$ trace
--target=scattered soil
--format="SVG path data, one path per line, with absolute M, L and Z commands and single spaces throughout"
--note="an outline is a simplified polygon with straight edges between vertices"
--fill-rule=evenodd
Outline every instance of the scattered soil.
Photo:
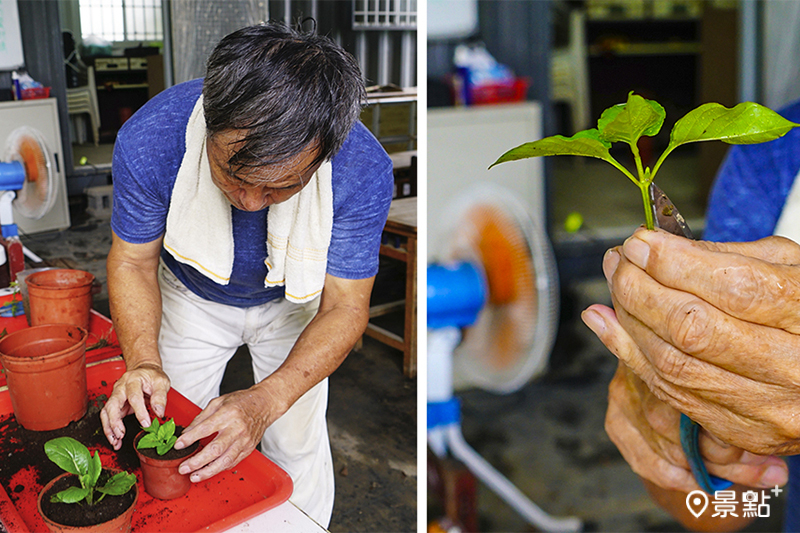
M 107 398 L 104 394 L 90 399 L 87 413 L 80 419 L 63 428 L 50 431 L 37 431 L 27 430 L 18 424 L 15 417 L 11 414 L 0 418 L 0 483 L 13 500 L 13 493 L 22 492 L 9 485 L 17 473 L 34 465 L 31 471 L 36 481 L 41 487 L 63 472 L 61 468 L 51 462 L 44 452 L 44 444 L 51 439 L 63 436 L 69 436 L 79 441 L 92 450 L 98 450 L 102 456 L 113 455 L 116 464 L 112 466 L 125 470 L 132 470 L 139 467 L 138 459 L 129 444 L 117 452 L 110 447 L 102 431 L 99 413 Z M 132 430 L 135 433 L 139 429 L 134 416 L 125 418 L 127 432 L 126 441 Z M 108 466 L 106 462 L 104 456 L 104 466 Z M 129 428 L 132 422 L 133 429 Z
M 193 444 L 186 448 L 179 450 L 173 448 L 163 455 L 158 455 L 156 448 L 146 448 L 138 449 L 138 452 L 144 456 L 158 460 L 172 460 L 190 456 L 199 446 L 199 441 L 195 441 Z M 175 432 L 175 436 L 179 438 L 184 429 L 183 426 L 177 425 Z M 138 445 L 139 434 L 134 442 Z M 141 436 L 145 435 L 142 431 Z
M 127 471 L 137 470 L 139 462 L 132 445 L 132 436 L 140 429 L 134 416 L 125 417 L 126 436 L 121 450 L 117 452 L 110 447 L 103 433 L 99 413 L 107 399 L 105 394 L 98 395 L 90 392 L 89 403 L 86 415 L 63 428 L 50 431 L 34 431 L 26 429 L 18 424 L 12 413 L 0 417 L 0 484 L 14 505 L 18 507 L 36 506 L 38 491 L 51 480 L 65 472 L 49 459 L 44 451 L 44 444 L 51 439 L 64 436 L 72 437 L 85 445 L 92 451 L 100 454 L 104 468 L 114 468 Z M 68 506 L 79 508 L 82 514 L 86 514 L 84 505 L 76 504 Z
M 134 487 L 128 493 L 118 496 L 106 496 L 100 501 L 91 506 L 83 502 L 75 504 L 69 504 L 57 502 L 53 504 L 50 500 L 51 496 L 72 486 L 81 487 L 77 476 L 70 475 L 58 479 L 43 495 L 41 503 L 43 513 L 53 521 L 61 524 L 80 527 L 101 524 L 121 515 L 134 504 L 136 497 L 136 491 Z M 104 486 L 113 473 L 107 470 L 103 470 L 98 481 L 98 486 Z

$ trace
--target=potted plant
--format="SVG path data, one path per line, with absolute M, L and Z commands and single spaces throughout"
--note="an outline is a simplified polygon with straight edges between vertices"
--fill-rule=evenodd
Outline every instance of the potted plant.
M 155 416 L 150 426 L 141 430 L 134 440 L 134 446 L 140 462 L 145 491 L 153 497 L 164 500 L 174 499 L 182 496 L 191 488 L 191 482 L 188 475 L 179 474 L 178 468 L 181 463 L 199 450 L 199 442 L 195 442 L 188 447 L 180 450 L 174 449 L 174 445 L 183 430 L 182 426 L 177 426 L 173 418 L 162 424 Z
M 661 130 L 666 114 L 662 105 L 630 92 L 626 103 L 613 106 L 602 113 L 596 128 L 582 131 L 570 137 L 556 135 L 520 145 L 503 154 L 489 168 L 501 163 L 540 156 L 559 155 L 573 155 L 598 158 L 607 162 L 619 170 L 640 189 L 644 204 L 646 227 L 652 230 L 655 226 L 653 206 L 649 188 L 666 157 L 679 146 L 693 142 L 717 140 L 730 144 L 754 144 L 773 140 L 782 136 L 795 127 L 800 126 L 785 119 L 770 109 L 753 102 L 743 102 L 730 109 L 716 103 L 706 103 L 691 111 L 675 123 L 671 131 L 668 146 L 657 160 L 652 169 L 644 166 L 638 147 L 638 140 L 644 136 L 655 136 Z M 635 175 L 610 155 L 609 150 L 614 142 L 623 142 L 629 145 L 635 162 Z
M 132 517 L 138 497 L 137 479 L 135 475 L 124 471 L 103 468 L 98 451 L 93 454 L 81 443 L 70 437 L 58 437 L 45 443 L 45 452 L 50 460 L 66 471 L 45 485 L 39 495 L 37 503 L 39 512 L 50 530 L 54 532 L 128 532 L 131 528 Z
M 87 330 L 67 324 L 55 324 L 26 328 L 9 334 L 0 339 L 0 361 L 5 372 L 13 410 L 18 422 L 27 429 L 41 431 L 59 429 L 80 418 L 86 413 L 88 402 L 85 357 Z

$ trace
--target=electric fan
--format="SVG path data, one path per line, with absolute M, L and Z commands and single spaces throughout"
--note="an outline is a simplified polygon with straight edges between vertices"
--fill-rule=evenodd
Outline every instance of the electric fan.
M 58 183 L 55 178 L 50 152 L 40 132 L 33 128 L 22 126 L 12 131 L 7 139 L 0 168 L 0 224 L 2 228 L 2 242 L 5 261 L 0 261 L 3 274 L 0 279 L 7 280 L 4 286 L 15 279 L 16 273 L 24 269 L 24 260 L 23 253 L 34 255 L 23 247 L 19 239 L 19 232 L 14 220 L 15 215 L 33 220 L 39 219 L 49 212 L 55 203 Z M 34 260 L 42 261 L 37 257 L 33 256 Z
M 507 393 L 515 391 L 544 370 L 554 341 L 558 318 L 558 297 L 557 274 L 551 246 L 545 234 L 533 221 L 523 206 L 507 191 L 495 185 L 484 185 L 470 189 L 456 199 L 438 219 L 446 224 L 441 242 L 431 244 L 436 251 L 427 270 L 428 382 L 428 443 L 434 454 L 442 458 L 450 452 L 533 526 L 544 531 L 579 531 L 583 523 L 576 517 L 551 517 L 533 503 L 466 443 L 460 430 L 460 406 L 453 394 L 455 388 L 478 387 L 492 392 Z

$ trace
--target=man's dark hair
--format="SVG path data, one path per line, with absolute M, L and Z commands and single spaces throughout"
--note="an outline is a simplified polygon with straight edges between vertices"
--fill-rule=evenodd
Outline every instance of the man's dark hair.
M 360 70 L 354 58 L 327 37 L 297 31 L 279 23 L 269 23 L 242 28 L 223 38 L 208 58 L 203 89 L 205 121 L 210 135 L 232 129 L 247 130 L 247 135 L 240 141 L 228 164 L 233 175 L 242 169 L 280 162 L 298 154 L 312 142 L 319 142 L 319 152 L 312 165 L 331 158 L 341 147 L 359 116 L 365 92 Z

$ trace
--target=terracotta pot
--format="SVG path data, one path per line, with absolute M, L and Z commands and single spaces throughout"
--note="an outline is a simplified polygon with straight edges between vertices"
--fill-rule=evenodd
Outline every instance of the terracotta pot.
M 59 523 L 44 514 L 42 510 L 42 497 L 56 482 L 65 477 L 74 475 L 69 473 L 64 473 L 47 483 L 40 492 L 37 501 L 37 507 L 40 514 L 50 531 L 56 533 L 129 533 L 131 530 L 132 518 L 139 498 L 138 484 L 134 484 L 131 490 L 135 492 L 135 498 L 131 505 L 121 514 L 112 519 L 102 523 L 90 526 L 72 526 Z M 121 471 L 116 469 L 103 469 L 114 475 Z
M 146 456 L 137 448 L 139 440 L 145 435 L 145 431 L 140 431 L 134 440 L 134 448 L 139 458 L 142 476 L 145 490 L 149 495 L 162 500 L 168 500 L 178 498 L 187 493 L 192 484 L 188 475 L 178 474 L 178 466 L 198 451 L 199 447 L 185 456 L 175 459 L 158 459 Z
M 0 361 L 5 371 L 13 410 L 19 424 L 28 430 L 45 431 L 66 427 L 70 422 L 80 419 L 86 412 L 88 404 L 85 357 L 87 330 L 66 324 L 57 324 L 32 327 L 14 332 L 0 339 Z
M 28 276 L 25 280 L 28 292 L 31 325 L 54 324 L 65 323 L 88 329 L 90 312 L 92 305 L 92 298 L 91 289 L 95 278 L 91 273 L 79 270 L 63 269 L 54 269 L 34 273 Z

